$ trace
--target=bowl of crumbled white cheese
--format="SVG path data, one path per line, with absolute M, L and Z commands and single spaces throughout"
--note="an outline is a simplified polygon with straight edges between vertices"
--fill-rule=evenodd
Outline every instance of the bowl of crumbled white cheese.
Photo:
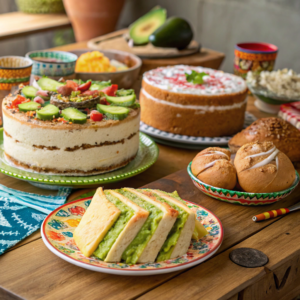
M 263 71 L 260 73 L 248 72 L 246 80 L 248 85 L 249 89 L 256 98 L 255 105 L 261 110 L 265 112 L 272 113 L 278 113 L 281 104 L 297 101 L 300 101 L 300 74 L 297 74 L 294 70 L 282 69 L 284 70 L 270 71 Z

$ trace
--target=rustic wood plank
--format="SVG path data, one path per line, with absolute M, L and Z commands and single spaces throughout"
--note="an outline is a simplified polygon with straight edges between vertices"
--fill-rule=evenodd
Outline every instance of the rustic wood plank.
M 300 264 L 300 213 L 299 211 L 290 215 L 275 222 L 261 231 L 210 260 L 178 276 L 139 298 L 139 300 L 156 299 L 191 299 L 205 299 L 207 300 L 237 298 L 237 293 L 239 293 L 238 299 L 248 300 L 275 299 L 291 299 L 296 296 L 299 291 L 300 274 L 299 270 Z M 257 249 L 264 252 L 269 258 L 269 262 L 265 267 L 253 268 L 245 268 L 238 266 L 229 260 L 229 254 L 232 250 L 241 247 L 248 247 Z M 285 275 L 281 278 L 285 278 L 281 288 L 277 287 L 274 278 L 284 270 Z
M 20 36 L 36 33 L 44 31 L 58 29 L 72 26 L 66 14 L 28 14 L 21 12 L 10 12 L 12 13 L 0 14 L 0 29 L 1 27 L 0 36 L 0 40 Z

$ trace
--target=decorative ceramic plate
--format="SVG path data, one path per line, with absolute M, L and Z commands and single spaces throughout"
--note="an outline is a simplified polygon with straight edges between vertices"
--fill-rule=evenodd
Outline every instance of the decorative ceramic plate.
M 299 182 L 299 175 L 296 170 L 296 178 L 292 186 L 284 190 L 279 192 L 267 193 L 251 193 L 239 191 L 225 189 L 214 187 L 203 182 L 194 176 L 191 170 L 191 162 L 188 166 L 187 170 L 195 186 L 201 191 L 207 195 L 218 200 L 240 205 L 251 206 L 266 205 L 274 203 L 286 197 L 292 193 L 292 192 L 297 186 Z
M 90 176 L 66 176 L 42 174 L 35 172 L 31 172 L 16 168 L 9 164 L 4 155 L 3 144 L 3 127 L 0 130 L 0 172 L 12 177 L 23 180 L 28 181 L 33 184 L 43 188 L 49 186 L 66 186 L 70 187 L 75 186 L 83 186 L 98 184 L 105 184 L 122 180 L 136 175 L 144 171 L 154 164 L 158 157 L 158 148 L 154 141 L 146 135 L 140 132 L 140 143 L 138 153 L 134 160 L 124 167 L 114 171 L 102 174 Z
M 73 233 L 81 218 L 85 212 L 91 201 L 92 197 L 81 199 L 66 204 L 58 208 L 48 215 L 44 221 L 41 228 L 41 232 L 43 240 L 48 249 L 61 258 L 77 266 L 94 271 L 118 275 L 129 275 L 134 276 L 162 274 L 186 269 L 201 263 L 208 259 L 218 251 L 223 239 L 223 229 L 220 220 L 212 213 L 203 207 L 192 202 L 186 201 L 188 207 L 195 211 L 198 219 L 205 227 L 209 233 L 204 237 L 198 241 L 192 240 L 190 247 L 187 253 L 180 257 L 161 262 L 153 263 L 129 265 L 125 263 L 106 263 L 93 256 L 89 258 L 84 256 L 79 250 L 76 245 L 73 238 Z
M 160 130 L 153 127 L 149 126 L 142 122 L 140 122 L 140 131 L 141 131 L 151 136 L 156 139 L 156 141 L 162 140 L 172 142 L 175 147 L 177 143 L 183 148 L 184 144 L 196 146 L 201 147 L 209 145 L 214 146 L 227 145 L 232 136 L 214 137 L 198 137 L 182 135 L 175 134 Z M 246 111 L 245 116 L 244 129 L 251 124 L 256 120 L 255 116 L 247 112 Z

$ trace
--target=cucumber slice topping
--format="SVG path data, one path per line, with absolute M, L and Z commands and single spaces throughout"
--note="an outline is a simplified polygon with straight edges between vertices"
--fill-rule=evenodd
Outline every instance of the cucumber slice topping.
M 105 95 L 106 100 L 110 103 L 114 105 L 126 107 L 132 106 L 135 102 L 136 97 L 135 94 L 134 94 L 126 96 L 118 97 L 117 97 Z
M 131 95 L 134 94 L 134 90 L 132 89 L 126 89 L 128 90 L 124 89 L 119 89 L 118 91 L 117 89 L 116 95 L 120 97 L 125 96 Z
M 42 120 L 51 120 L 60 116 L 58 107 L 55 106 L 51 104 L 48 104 L 40 110 L 37 110 L 36 113 L 37 118 L 41 119 Z
M 68 121 L 73 123 L 82 124 L 86 123 L 87 119 L 87 115 L 84 113 L 75 108 L 70 107 L 63 110 L 62 111 L 62 115 L 64 118 L 64 119 L 68 120 Z
M 35 97 L 38 90 L 39 89 L 34 88 L 36 87 L 30 86 L 25 86 L 21 91 L 23 95 L 27 98 L 33 98 Z
M 40 108 L 41 108 L 41 104 L 36 102 L 31 101 L 29 102 L 23 103 L 18 105 L 19 111 L 25 112 L 30 111 L 34 111 Z
M 121 120 L 125 119 L 128 115 L 129 113 L 129 109 L 124 107 L 115 106 L 111 106 L 105 105 L 97 104 L 97 110 L 102 113 L 105 114 L 108 119 L 117 120 Z
M 91 84 L 90 90 L 98 90 L 100 91 L 109 86 L 111 86 L 111 82 L 109 81 L 92 81 L 92 86 Z
M 37 83 L 41 88 L 43 90 L 57 92 L 58 87 L 65 85 L 62 83 L 49 78 L 43 77 L 44 78 L 40 78 Z

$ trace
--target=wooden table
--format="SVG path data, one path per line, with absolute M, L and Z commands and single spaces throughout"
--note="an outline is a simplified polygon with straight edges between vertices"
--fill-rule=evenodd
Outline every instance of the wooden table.
M 236 300 L 261 299 L 291 299 L 300 293 L 300 211 L 285 217 L 258 223 L 252 222 L 251 217 L 266 210 L 289 206 L 299 201 L 300 187 L 291 195 L 279 203 L 264 207 L 245 207 L 218 201 L 207 196 L 195 188 L 188 176 L 186 170 L 187 165 L 199 151 L 174 148 L 158 144 L 160 152 L 157 162 L 145 172 L 127 180 L 105 186 L 111 188 L 117 188 L 126 186 L 135 187 L 146 186 L 150 188 L 163 188 L 170 192 L 176 189 L 183 198 L 199 203 L 213 212 L 219 217 L 223 225 L 225 234 L 223 244 L 215 256 L 202 264 L 185 271 L 156 276 L 141 277 L 117 276 L 93 272 L 72 265 L 62 260 L 50 252 L 42 242 L 39 231 L 18 244 L 0 257 L 0 299 L 90 299 L 129 299 L 203 299 L 207 300 L 224 299 Z M 249 269 L 237 266 L 229 260 L 229 253 L 234 249 L 241 247 L 251 247 L 263 251 L 269 258 L 269 263 L 264 267 Z M 39 189 L 27 183 L 0 174 L 1 183 L 13 188 L 35 193 L 50 194 L 54 192 Z M 249 96 L 248 111 L 259 117 L 264 117 L 269 115 L 258 111 L 253 104 L 254 99 Z M 87 191 L 77 190 L 68 198 L 70 200 Z
M 0 40 L 36 33 L 51 30 L 64 28 L 72 26 L 66 14 L 28 14 L 21 12 L 10 12 L 12 13 L 0 14 Z

